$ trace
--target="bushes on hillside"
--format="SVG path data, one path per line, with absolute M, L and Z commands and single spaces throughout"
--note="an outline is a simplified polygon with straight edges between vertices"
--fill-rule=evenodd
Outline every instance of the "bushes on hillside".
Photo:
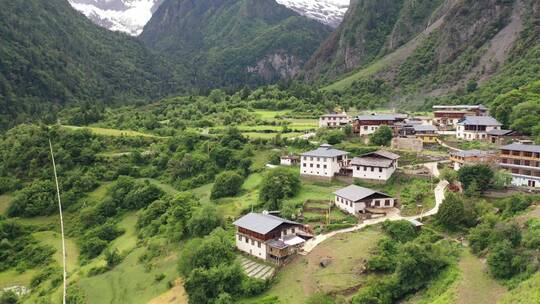
M 297 174 L 285 168 L 277 168 L 266 173 L 261 184 L 261 188 L 259 196 L 260 200 L 265 204 L 266 208 L 273 210 L 277 210 L 281 209 L 283 200 L 292 197 L 297 194 L 300 189 L 300 181 Z
M 233 196 L 237 195 L 240 191 L 244 181 L 243 177 L 237 173 L 233 171 L 226 171 L 219 174 L 216 178 L 213 187 L 211 191 L 211 198 L 214 199 Z
M 392 129 L 389 127 L 384 125 L 380 127 L 375 131 L 375 132 L 370 135 L 370 143 L 371 145 L 380 146 L 389 146 L 391 142 L 393 135 Z
M 494 174 L 493 170 L 487 165 L 483 164 L 477 164 L 479 165 L 462 166 L 458 172 L 458 177 L 464 189 L 466 194 L 470 196 L 476 195 L 484 192 L 491 187 L 493 182 Z
M 29 186 L 17 192 L 14 197 L 12 202 L 7 211 L 8 216 L 13 217 L 17 216 L 26 217 L 32 217 L 40 215 L 49 215 L 57 211 L 58 206 L 55 200 L 56 189 L 52 181 L 36 180 Z

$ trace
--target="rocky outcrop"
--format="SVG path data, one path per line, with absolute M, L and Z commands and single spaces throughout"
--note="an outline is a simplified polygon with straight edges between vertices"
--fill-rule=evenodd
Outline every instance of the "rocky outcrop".
M 297 75 L 300 71 L 303 63 L 301 59 L 293 55 L 289 55 L 285 53 L 274 53 L 266 56 L 262 59 L 258 61 L 254 66 L 247 67 L 247 71 L 258 75 L 264 79 L 269 82 L 278 79 L 282 79 L 291 78 Z

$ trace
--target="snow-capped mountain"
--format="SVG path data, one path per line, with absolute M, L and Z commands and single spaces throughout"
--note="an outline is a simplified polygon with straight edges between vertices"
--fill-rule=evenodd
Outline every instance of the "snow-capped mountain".
M 96 24 L 114 31 L 122 31 L 134 36 L 138 35 L 141 33 L 144 26 L 152 16 L 155 11 L 164 0 L 69 0 L 70 4 L 77 10 L 81 12 Z
M 335 28 L 340 24 L 350 4 L 350 0 L 275 0 L 279 3 L 288 7 L 305 16 L 319 21 Z
M 159 6 L 165 0 L 69 0 L 70 4 L 77 10 L 81 12 L 96 24 L 114 31 L 121 31 L 137 37 L 141 32 L 144 26 L 152 16 Z M 342 20 L 351 0 L 275 0 L 279 3 L 305 16 L 319 21 L 336 28 Z

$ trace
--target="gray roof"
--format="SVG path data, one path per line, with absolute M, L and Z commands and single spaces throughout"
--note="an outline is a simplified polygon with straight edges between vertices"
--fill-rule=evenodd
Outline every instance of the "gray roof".
M 378 120 L 385 121 L 392 121 L 397 120 L 398 117 L 396 115 L 388 114 L 377 114 L 375 115 L 360 115 L 356 117 L 357 120 L 368 121 L 372 120 L 373 121 L 380 121 Z
M 303 156 L 327 157 L 335 157 L 349 154 L 349 152 L 343 151 L 336 149 L 332 148 L 332 146 L 327 144 L 323 144 L 318 148 L 314 150 L 306 152 L 301 154 Z
M 362 187 L 355 185 L 351 185 L 344 188 L 338 190 L 333 193 L 337 195 L 351 201 L 355 202 L 361 200 L 374 194 L 379 194 L 387 197 L 391 197 L 390 196 L 384 193 L 373 190 L 368 188 Z
M 378 151 L 367 153 L 361 156 L 361 157 L 373 155 L 376 155 L 393 160 L 400 158 L 400 156 L 396 154 L 386 151 L 382 150 L 378 150 Z
M 509 145 L 501 147 L 502 150 L 521 151 L 527 152 L 540 153 L 540 145 L 529 145 L 517 143 L 514 143 Z
M 486 151 L 474 149 L 470 150 L 466 150 L 455 152 L 451 152 L 451 154 L 456 156 L 463 157 L 482 157 L 490 155 L 496 153 L 493 151 Z
M 437 105 L 433 106 L 433 109 L 482 109 L 487 110 L 487 109 L 484 105 L 480 104 L 481 105 Z
M 476 125 L 495 126 L 499 126 L 503 125 L 494 118 L 489 116 L 466 116 L 457 124 L 461 125 Z
M 494 129 L 487 132 L 488 135 L 503 136 L 508 135 L 514 132 L 513 130 L 501 130 L 503 129 L 498 130 Z
M 236 226 L 243 228 L 262 234 L 266 234 L 268 233 L 282 224 L 301 225 L 301 224 L 296 222 L 285 219 L 275 216 L 267 214 L 255 213 L 250 213 L 237 220 L 233 223 Z
M 417 132 L 421 132 L 432 131 L 434 132 L 438 130 L 435 126 L 431 125 L 413 125 L 413 129 Z
M 366 166 L 380 167 L 387 168 L 391 166 L 393 160 L 389 159 L 372 157 L 356 157 L 352 159 L 351 164 L 351 165 Z

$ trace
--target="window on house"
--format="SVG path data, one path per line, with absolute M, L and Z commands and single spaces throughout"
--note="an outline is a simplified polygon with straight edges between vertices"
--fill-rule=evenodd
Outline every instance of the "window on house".
M 382 168 L 381 168 L 379 168 L 379 172 L 381 172 L 382 174 L 383 170 Z
M 391 200 L 385 200 L 385 205 L 387 206 L 391 206 Z
M 257 241 L 257 244 L 258 248 L 261 248 L 261 242 L 259 241 Z
M 238 240 L 241 241 L 242 241 L 242 236 L 240 235 L 238 235 Z
M 320 164 L 317 164 L 316 167 L 319 168 L 320 168 Z
M 251 244 L 254 245 L 255 245 L 255 241 L 253 240 L 251 240 Z
M 293 229 L 291 231 L 293 235 L 295 232 L 295 228 L 291 228 Z
M 324 167 L 322 168 L 327 169 L 327 165 L 326 164 L 322 166 Z
M 374 167 L 369 167 L 371 168 L 371 172 L 374 172 Z
M 248 243 L 249 243 L 249 240 L 246 236 L 245 238 L 245 242 Z
M 306 167 L 306 163 L 305 164 L 304 162 L 303 167 Z
M 313 168 L 313 164 L 310 164 L 310 167 Z
M 367 171 L 367 167 L 365 165 L 363 168 L 364 171 Z

